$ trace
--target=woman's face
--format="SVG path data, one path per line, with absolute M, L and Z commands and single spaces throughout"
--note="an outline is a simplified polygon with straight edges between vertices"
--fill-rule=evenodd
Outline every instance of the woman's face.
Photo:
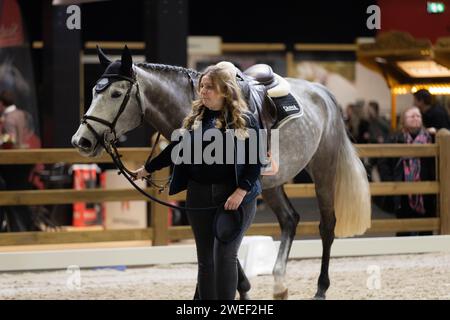
M 407 111 L 404 116 L 404 127 L 408 130 L 416 130 L 421 128 L 422 126 L 422 117 L 420 112 L 418 108 L 414 108 Z
M 200 83 L 200 97 L 204 105 L 211 110 L 217 111 L 223 109 L 224 98 L 223 94 L 220 93 L 217 88 L 212 82 L 210 77 L 208 75 L 204 75 Z

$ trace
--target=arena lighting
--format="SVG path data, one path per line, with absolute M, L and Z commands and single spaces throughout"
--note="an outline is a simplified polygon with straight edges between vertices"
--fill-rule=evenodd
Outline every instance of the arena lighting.
M 415 85 L 409 85 L 397 86 L 392 89 L 392 93 L 396 95 L 402 95 L 414 93 L 421 89 L 427 89 L 431 94 L 436 95 L 450 95 L 450 84 L 432 84 L 424 85 L 419 84 Z
M 376 57 L 375 60 L 376 62 L 382 64 L 386 64 L 387 62 L 388 61 L 384 58 L 380 57 Z
M 444 12 L 445 10 L 445 4 L 441 2 L 427 2 L 427 12 L 431 14 L 439 14 Z
M 450 77 L 450 69 L 446 68 L 446 67 L 431 60 L 427 60 L 423 61 L 419 60 L 412 61 L 400 61 L 396 62 L 397 66 L 411 77 L 416 78 L 425 78 L 446 77 Z

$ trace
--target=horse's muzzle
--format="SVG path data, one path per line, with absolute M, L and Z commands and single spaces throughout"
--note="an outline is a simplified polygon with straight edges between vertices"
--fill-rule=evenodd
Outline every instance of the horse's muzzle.
M 81 137 L 73 136 L 71 141 L 73 146 L 78 149 L 82 152 L 87 154 L 92 153 L 94 144 L 88 139 L 84 137 Z

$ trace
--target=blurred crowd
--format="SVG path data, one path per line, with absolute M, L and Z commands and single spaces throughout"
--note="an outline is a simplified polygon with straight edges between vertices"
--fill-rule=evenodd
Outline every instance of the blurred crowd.
M 429 91 L 422 89 L 414 93 L 413 105 L 405 107 L 398 119 L 399 126 L 396 130 L 392 130 L 388 120 L 380 114 L 380 107 L 377 101 L 371 101 L 366 104 L 362 101 L 346 106 L 344 118 L 348 134 L 352 142 L 361 144 L 370 143 L 426 144 L 435 142 L 437 132 L 443 128 L 450 130 L 450 120 L 447 108 L 435 102 Z M 399 157 L 397 158 L 375 158 L 363 159 L 369 177 L 372 182 L 387 181 L 407 182 L 432 181 L 436 179 L 435 158 L 421 158 Z M 373 200 L 381 209 L 394 214 L 399 218 L 436 217 L 436 195 L 409 194 L 398 196 L 374 196 Z M 430 230 L 422 232 L 405 232 L 396 234 L 399 236 L 432 234 Z

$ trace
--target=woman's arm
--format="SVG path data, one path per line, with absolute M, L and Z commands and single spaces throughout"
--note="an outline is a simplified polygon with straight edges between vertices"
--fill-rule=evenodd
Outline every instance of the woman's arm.
M 152 159 L 148 158 L 144 166 L 145 170 L 149 173 L 159 170 L 172 164 L 171 154 L 173 149 L 179 142 L 180 141 L 174 141 L 169 144 L 159 155 Z
M 250 163 L 250 159 L 255 158 L 250 156 L 250 139 L 247 138 L 245 141 L 245 165 L 244 170 L 240 178 L 238 178 L 238 186 L 234 192 L 227 200 L 223 207 L 227 210 L 236 210 L 242 202 L 245 196 L 251 189 L 256 182 L 260 175 L 261 167 L 261 163 L 259 157 L 259 138 L 258 131 L 259 127 L 255 119 L 251 116 L 249 116 L 250 121 L 247 122 L 247 127 L 256 131 L 256 140 L 257 146 L 256 150 L 257 152 L 256 163 Z M 254 143 L 256 141 L 251 141 Z
M 244 170 L 241 177 L 238 181 L 238 187 L 246 191 L 250 191 L 253 186 L 256 182 L 260 175 L 262 165 L 259 156 L 260 149 L 259 132 L 259 126 L 255 118 L 251 115 L 249 115 L 249 120 L 246 126 L 250 129 L 255 130 L 256 134 L 256 141 L 257 145 L 256 152 L 257 152 L 256 159 L 256 163 L 251 163 L 250 160 L 254 159 L 254 155 L 250 155 L 250 150 L 253 149 L 250 145 L 251 142 L 255 143 L 255 141 L 250 141 L 250 139 L 246 139 L 245 144 L 245 148 L 246 162 Z
M 256 182 L 260 175 L 261 169 L 261 164 L 258 158 L 258 162 L 256 164 L 252 164 L 246 163 L 244 171 L 240 179 L 238 179 L 238 187 L 246 191 L 250 191 L 253 186 Z

